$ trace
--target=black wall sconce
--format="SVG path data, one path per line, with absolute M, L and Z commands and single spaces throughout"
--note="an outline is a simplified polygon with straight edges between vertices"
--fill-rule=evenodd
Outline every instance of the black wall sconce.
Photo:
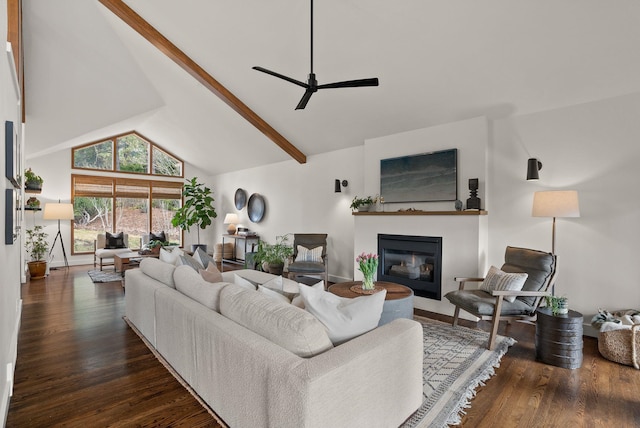
M 538 180 L 539 178 L 539 173 L 538 173 L 542 168 L 542 163 L 536 158 L 529 158 L 528 161 L 527 171 L 527 175 L 526 179 L 529 180 Z
M 335 193 L 341 193 L 341 187 L 346 187 L 348 186 L 348 182 L 349 181 L 345 180 L 340 181 L 339 179 L 335 179 L 335 187 L 334 189 Z

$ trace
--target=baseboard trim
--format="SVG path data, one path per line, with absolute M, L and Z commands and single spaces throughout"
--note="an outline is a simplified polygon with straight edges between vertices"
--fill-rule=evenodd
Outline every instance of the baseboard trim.
M 0 415 L 2 415 L 3 426 L 6 424 L 11 396 L 12 396 L 15 370 L 17 359 L 17 347 L 19 331 L 20 331 L 22 306 L 22 299 L 18 299 L 16 302 L 16 314 L 15 327 L 11 337 L 10 348 L 8 355 L 11 360 L 7 364 L 4 369 L 7 371 L 5 384 L 2 389 L 2 397 L 0 403 Z

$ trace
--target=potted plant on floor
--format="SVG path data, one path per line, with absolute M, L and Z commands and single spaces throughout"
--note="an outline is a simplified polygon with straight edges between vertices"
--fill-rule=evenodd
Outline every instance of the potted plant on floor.
M 45 255 L 48 250 L 48 244 L 47 240 L 48 234 L 42 231 L 42 226 L 34 226 L 34 228 L 26 230 L 26 250 L 29 254 L 31 258 L 31 261 L 27 262 L 31 279 L 40 279 L 45 277 L 46 265 Z
M 286 260 L 293 255 L 293 248 L 288 245 L 288 235 L 276 236 L 276 244 L 268 244 L 266 243 L 262 244 L 262 248 L 259 247 L 258 253 L 260 260 L 266 263 L 268 268 L 268 272 L 275 275 L 282 275 L 284 267 L 285 261 Z
M 197 234 L 197 244 L 192 245 L 192 250 L 194 253 L 199 246 L 206 252 L 207 248 L 207 244 L 200 244 L 200 237 L 199 233 L 200 229 L 205 229 L 212 224 L 212 219 L 218 216 L 212 204 L 214 200 L 211 189 L 203 184 L 197 182 L 197 177 L 194 177 L 185 184 L 183 188 L 184 205 L 176 211 L 171 221 L 174 227 L 178 227 L 188 232 L 192 226 L 196 226 Z

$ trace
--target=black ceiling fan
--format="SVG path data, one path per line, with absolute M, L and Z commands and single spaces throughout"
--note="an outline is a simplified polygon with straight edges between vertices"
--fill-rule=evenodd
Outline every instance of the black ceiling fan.
M 311 96 L 320 89 L 333 88 L 366 87 L 364 86 L 379 86 L 378 78 L 373 78 L 344 81 L 318 85 L 313 69 L 313 0 L 311 0 L 311 11 L 310 42 L 311 48 L 310 57 L 311 69 L 307 83 L 302 82 L 273 71 L 257 66 L 251 68 L 279 78 L 305 88 L 305 92 L 302 98 L 296 107 L 296 110 L 305 108 Z

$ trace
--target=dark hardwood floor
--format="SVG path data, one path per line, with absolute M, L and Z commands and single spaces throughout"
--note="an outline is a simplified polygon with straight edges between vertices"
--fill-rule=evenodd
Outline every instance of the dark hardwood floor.
M 86 272 L 91 265 L 53 271 L 48 278 L 23 285 L 23 313 L 19 341 L 14 393 L 10 404 L 7 427 L 48 427 L 57 426 L 80 427 L 118 426 L 161 427 L 215 427 L 219 425 L 158 361 L 122 319 L 124 312 L 124 291 L 119 282 L 93 284 Z M 598 353 L 596 339 L 585 337 L 583 366 L 572 371 L 534 361 L 534 327 L 530 324 L 501 325 L 500 334 L 512 336 L 518 341 L 502 360 L 496 374 L 477 393 L 463 419 L 462 427 L 640 427 L 640 371 L 604 360 Z M 420 314 L 450 322 L 449 317 L 420 311 Z M 489 324 L 482 322 L 477 325 L 486 330 Z M 463 321 L 464 325 L 475 327 L 475 323 Z

